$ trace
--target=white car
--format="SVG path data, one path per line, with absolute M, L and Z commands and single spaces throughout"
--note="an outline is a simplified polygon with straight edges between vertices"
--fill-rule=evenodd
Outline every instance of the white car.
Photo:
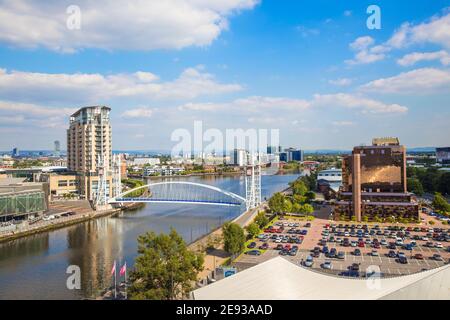
M 438 242 L 436 243 L 435 243 L 434 247 L 437 248 L 438 248 L 442 249 L 443 247 L 442 243 Z
M 331 261 L 326 261 L 322 264 L 322 268 L 328 270 L 332 270 L 333 266 Z

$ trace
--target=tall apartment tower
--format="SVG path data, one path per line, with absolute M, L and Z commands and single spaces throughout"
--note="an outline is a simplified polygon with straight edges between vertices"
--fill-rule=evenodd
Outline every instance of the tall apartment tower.
M 70 118 L 70 125 L 67 131 L 67 149 L 68 169 L 77 175 L 77 181 L 80 194 L 89 200 L 94 201 L 98 205 L 99 199 L 103 204 L 113 195 L 112 170 L 112 134 L 110 120 L 110 108 L 105 106 L 92 106 L 82 108 L 73 114 Z
M 99 157 L 103 154 L 103 163 L 105 171 L 110 171 L 112 167 L 112 153 L 111 142 L 112 136 L 109 116 L 111 108 L 103 106 L 96 106 L 92 107 L 85 107 L 79 110 L 70 117 L 70 126 L 67 132 L 67 147 L 68 169 L 72 171 L 88 174 L 98 174 L 98 170 L 97 166 L 99 162 Z

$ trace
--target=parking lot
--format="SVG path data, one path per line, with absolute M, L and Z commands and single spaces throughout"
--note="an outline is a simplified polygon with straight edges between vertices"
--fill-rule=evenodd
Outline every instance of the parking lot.
M 328 273 L 347 275 L 355 275 L 364 276 L 366 272 L 379 272 L 385 276 L 394 276 L 410 274 L 442 266 L 450 260 L 449 246 L 448 229 L 436 231 L 427 226 L 418 226 L 423 229 L 414 231 L 417 225 L 394 229 L 390 224 L 379 224 L 376 228 L 375 224 L 353 223 L 334 223 L 327 220 L 317 219 L 306 226 L 308 222 L 295 219 L 287 219 L 276 222 L 271 230 L 265 230 L 255 242 L 257 249 L 265 243 L 269 246 L 269 250 L 262 250 L 260 255 L 243 254 L 236 263 L 237 267 L 246 268 L 280 255 L 296 264 L 304 265 L 309 255 L 312 265 L 308 267 Z M 331 257 L 323 250 L 327 251 L 336 250 L 336 255 L 340 253 L 340 257 Z M 331 263 L 331 269 L 324 269 L 322 266 L 326 262 Z M 295 253 L 290 252 L 294 246 L 299 247 Z M 355 249 L 360 250 L 360 255 L 355 255 Z M 435 245 L 443 247 L 438 249 Z M 402 255 L 404 260 L 399 259 Z M 285 250 L 280 250 L 281 246 Z

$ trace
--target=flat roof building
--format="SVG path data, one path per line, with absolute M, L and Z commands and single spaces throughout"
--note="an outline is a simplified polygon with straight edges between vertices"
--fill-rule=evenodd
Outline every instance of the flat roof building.
M 406 148 L 402 146 L 397 138 L 375 138 L 372 146 L 359 146 L 354 148 L 352 154 L 343 157 L 342 172 L 342 189 L 339 195 L 340 201 L 336 203 L 334 210 L 335 218 L 340 217 L 351 218 L 361 221 L 364 215 L 373 220 L 376 216 L 382 219 L 390 217 L 412 219 L 417 220 L 419 216 L 419 207 L 412 194 L 408 193 L 407 188 L 406 163 Z
M 404 299 L 417 300 L 450 300 L 450 264 L 442 267 L 409 275 L 389 278 L 372 278 L 372 280 L 341 277 L 322 273 L 299 266 L 281 257 L 277 257 L 206 286 L 195 290 L 191 294 L 191 298 L 195 300 L 400 300 Z

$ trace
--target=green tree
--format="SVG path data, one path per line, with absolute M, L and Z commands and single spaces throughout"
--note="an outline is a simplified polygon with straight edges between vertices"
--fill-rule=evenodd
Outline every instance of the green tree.
M 204 260 L 203 255 L 195 253 L 189 250 L 181 236 L 172 228 L 170 233 L 157 235 L 152 231 L 138 237 L 138 257 L 136 258 L 134 267 L 130 275 L 131 284 L 128 291 L 130 299 L 139 300 L 171 300 L 175 299 L 186 298 L 192 289 L 192 283 L 197 280 L 197 275 L 203 268 L 203 264 Z
M 422 185 L 419 179 L 417 178 L 408 178 L 407 181 L 407 185 L 408 191 L 409 191 L 419 196 L 421 196 L 424 194 L 424 190 Z
M 450 172 L 446 172 L 441 175 L 438 180 L 437 191 L 441 193 L 441 194 L 445 194 L 450 195 Z
M 274 212 L 279 213 L 283 212 L 284 207 L 285 197 L 283 194 L 279 193 L 275 193 L 269 200 L 268 204 L 269 204 L 270 209 Z
M 263 228 L 267 225 L 269 224 L 269 220 L 266 215 L 264 211 L 260 211 L 255 218 L 255 223 L 260 227 L 258 228 Z
M 254 222 L 252 223 L 246 227 L 246 229 L 251 239 L 257 236 L 260 232 L 261 231 L 257 223 Z
M 444 197 L 440 193 L 436 192 L 433 200 L 432 205 L 434 208 L 436 210 L 444 212 L 450 212 L 450 205 Z
M 301 213 L 302 205 L 300 203 L 296 202 L 295 201 L 292 205 L 292 212 L 295 213 Z
M 283 208 L 282 212 L 286 213 L 290 213 L 293 212 L 293 207 L 292 203 L 289 199 L 285 198 L 283 206 Z
M 293 194 L 296 195 L 304 196 L 308 190 L 307 186 L 305 184 L 302 180 L 297 180 L 292 183 L 291 184 Z
M 245 240 L 246 242 L 244 231 L 238 224 L 229 222 L 225 224 L 222 228 L 224 241 L 224 250 L 229 253 L 233 255 L 238 254 L 244 250 Z
M 305 193 L 305 196 L 308 201 L 311 201 L 316 199 L 316 194 L 314 192 L 310 191 L 309 191 Z
M 313 213 L 314 211 L 314 207 L 312 205 L 308 204 L 305 204 L 301 206 L 300 213 L 307 215 L 309 215 Z

